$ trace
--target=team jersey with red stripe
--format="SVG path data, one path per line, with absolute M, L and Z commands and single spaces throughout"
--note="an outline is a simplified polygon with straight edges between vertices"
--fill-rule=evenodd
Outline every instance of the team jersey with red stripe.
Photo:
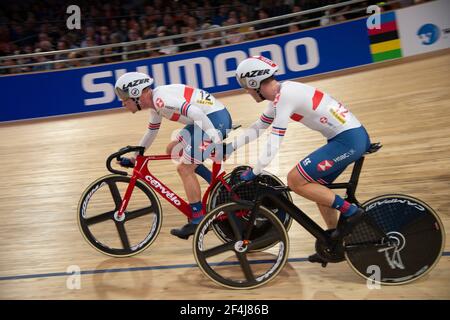
M 180 122 L 184 124 L 198 124 L 202 130 L 211 134 L 211 138 L 215 143 L 219 143 L 221 139 L 207 115 L 214 112 L 222 110 L 225 108 L 223 104 L 213 96 L 207 92 L 203 90 L 180 84 L 173 84 L 156 87 L 153 91 L 153 102 L 155 109 L 151 108 L 148 126 L 148 130 L 139 143 L 139 145 L 148 148 L 153 142 L 161 125 L 162 117 L 166 118 L 172 121 Z
M 320 132 L 325 138 L 330 139 L 342 132 L 354 128 L 360 127 L 361 124 L 353 114 L 340 103 L 328 95 L 311 86 L 297 82 L 290 81 L 280 82 L 280 90 L 273 102 L 270 102 L 258 121 L 253 124 L 250 128 L 254 130 L 259 129 L 265 129 L 272 125 L 272 129 L 265 150 L 260 154 L 257 164 L 254 169 L 255 174 L 259 174 L 267 166 L 277 153 L 287 129 L 290 121 L 300 122 L 310 129 Z M 250 139 L 246 139 L 247 132 L 239 137 L 234 143 L 235 150 L 261 134 L 257 131 Z
M 153 103 L 159 115 L 170 120 L 180 122 L 186 124 L 191 124 L 195 121 L 188 115 L 189 109 L 194 106 L 206 115 L 224 109 L 224 105 L 212 95 L 204 90 L 180 84 L 159 86 L 153 90 Z
M 265 121 L 272 124 L 273 128 L 279 128 L 272 133 L 284 135 L 284 132 L 279 130 L 286 130 L 289 121 L 292 120 L 303 124 L 310 129 L 320 132 L 325 138 L 330 139 L 344 131 L 361 126 L 361 124 L 353 114 L 340 103 L 327 94 L 322 92 L 311 86 L 297 82 L 289 81 L 281 82 L 281 88 L 274 101 L 269 104 L 261 117 L 261 121 Z

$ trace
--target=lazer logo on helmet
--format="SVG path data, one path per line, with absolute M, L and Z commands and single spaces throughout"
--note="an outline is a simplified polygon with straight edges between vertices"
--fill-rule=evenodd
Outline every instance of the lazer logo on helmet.
M 132 87 L 139 85 L 140 84 L 147 83 L 151 80 L 149 78 L 146 78 L 142 79 L 137 79 L 125 85 L 126 84 L 124 84 L 122 89 L 124 90 L 129 88 Z
M 263 70 L 254 70 L 241 75 L 240 77 L 242 78 L 253 77 L 269 74 L 270 70 L 271 69 L 265 69 Z

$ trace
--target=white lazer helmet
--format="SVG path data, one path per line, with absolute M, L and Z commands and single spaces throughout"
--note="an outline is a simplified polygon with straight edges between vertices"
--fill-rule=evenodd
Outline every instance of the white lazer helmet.
M 115 92 L 121 101 L 128 99 L 128 98 L 137 99 L 141 96 L 143 90 L 148 87 L 152 85 L 154 80 L 149 76 L 143 73 L 137 72 L 130 72 L 126 73 L 119 77 L 115 84 Z
M 273 61 L 262 56 L 252 56 L 242 61 L 238 66 L 236 72 L 236 76 L 239 83 L 243 88 L 249 89 L 253 89 L 258 90 L 260 87 L 262 81 L 273 76 L 278 69 L 278 65 Z

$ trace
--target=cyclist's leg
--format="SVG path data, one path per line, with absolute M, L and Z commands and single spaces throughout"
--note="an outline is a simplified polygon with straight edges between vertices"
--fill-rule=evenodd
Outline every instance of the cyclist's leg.
M 337 225 L 338 219 L 338 217 L 337 210 L 333 208 L 323 205 L 317 203 L 318 208 L 320 213 L 321 213 L 322 217 L 326 224 L 328 230 L 329 229 L 335 229 Z
M 184 185 L 187 197 L 191 206 L 193 217 L 191 221 L 180 229 L 172 229 L 171 233 L 181 238 L 186 239 L 195 232 L 196 227 L 204 215 L 204 209 L 201 202 L 201 192 L 200 185 L 196 176 L 195 171 L 199 166 L 203 166 L 203 161 L 207 159 L 211 154 L 215 146 L 211 144 L 210 139 L 207 134 L 202 131 L 201 128 L 195 125 L 187 125 L 184 132 L 179 141 L 184 144 L 183 154 L 180 163 L 177 168 Z M 220 111 L 212 113 L 208 117 L 220 134 L 224 137 L 227 130 L 231 129 L 231 118 L 227 110 L 225 109 Z
M 196 210 L 201 207 L 201 213 L 203 213 L 203 208 L 199 205 L 201 200 L 200 186 L 194 171 L 202 166 L 204 161 L 209 157 L 211 157 L 212 152 L 216 149 L 212 143 L 210 137 L 198 126 L 194 125 L 191 134 L 191 141 L 189 146 L 189 150 L 186 148 L 183 154 L 183 161 L 181 162 L 193 164 L 186 168 L 184 173 L 188 175 L 185 179 L 192 179 L 188 182 L 196 185 L 194 190 L 191 184 L 185 184 L 196 194 L 192 194 L 192 198 L 188 197 L 191 207 L 193 203 L 197 203 Z M 227 110 L 224 109 L 207 115 L 210 120 L 221 137 L 223 138 L 227 135 L 227 130 L 231 129 L 231 118 Z M 222 151 L 222 148 L 216 148 L 220 151 Z M 219 159 L 221 159 L 221 155 L 217 155 Z M 187 194 L 192 191 L 186 191 Z
M 210 156 L 215 147 L 210 141 L 209 137 L 201 128 L 196 125 L 189 125 L 185 127 L 183 134 L 181 134 L 179 140 L 184 146 L 182 158 L 178 170 L 183 181 L 188 199 L 191 204 L 201 201 L 201 194 L 200 185 L 195 174 L 195 170 Z M 225 109 L 207 115 L 218 132 L 222 137 L 226 136 L 227 130 L 231 129 L 231 118 L 227 110 Z
M 189 204 L 191 209 L 192 217 L 184 226 L 178 229 L 172 229 L 171 234 L 183 239 L 188 239 L 190 235 L 194 234 L 197 226 L 203 218 L 204 212 L 201 201 L 201 190 L 200 185 L 195 172 L 198 164 L 185 162 L 186 156 L 186 152 L 183 152 L 183 156 L 180 160 L 180 162 L 177 167 L 178 174 L 179 174 L 183 184 Z
M 217 130 L 220 136 L 224 139 L 228 136 L 228 134 L 231 130 L 232 126 L 232 122 L 231 117 L 229 113 L 226 109 L 225 109 L 209 114 L 208 117 L 214 126 Z M 199 161 L 204 162 L 207 158 L 212 156 L 212 151 L 214 150 L 214 146 L 209 144 L 209 139 L 207 135 L 202 131 L 201 140 L 199 134 L 197 136 L 197 141 L 192 146 L 193 154 L 190 156 L 198 162 Z M 198 175 L 202 177 L 206 182 L 210 183 L 212 178 L 211 175 L 211 171 L 202 164 L 199 163 L 195 171 Z M 222 159 L 222 148 L 219 148 L 219 153 L 215 154 L 216 159 Z M 199 133 L 200 132 L 200 128 L 197 127 Z
M 332 230 L 336 229 L 338 222 L 338 210 L 335 209 L 331 207 L 317 203 L 317 205 L 324 221 L 326 223 L 328 230 Z M 325 177 L 329 182 L 327 183 L 330 183 L 336 179 L 345 169 L 345 168 L 341 170 L 336 172 L 329 176 Z
M 325 186 L 334 181 L 345 169 L 350 164 L 357 160 L 362 156 L 369 146 L 370 142 L 367 138 L 367 133 L 363 127 L 348 130 L 340 134 L 328 141 L 328 143 L 307 156 L 302 160 L 289 172 L 288 179 L 294 190 L 298 190 L 300 195 L 325 206 L 331 207 L 330 202 L 334 201 L 332 195 L 336 194 Z
M 226 138 L 231 130 L 232 126 L 232 120 L 230 115 L 227 109 L 223 109 L 207 115 L 216 129 L 218 133 L 222 140 Z M 214 145 L 210 144 L 211 145 L 207 145 L 202 149 L 203 153 L 202 158 L 201 156 L 202 161 L 210 157 L 219 159 L 220 161 L 223 157 L 222 152 L 223 151 L 221 147 L 216 150 Z M 210 141 L 210 138 L 205 134 L 204 138 L 204 142 L 206 141 Z M 211 153 L 214 151 L 214 154 Z
M 335 209 L 331 207 L 317 203 L 317 205 L 322 216 L 322 217 L 326 224 L 329 230 L 334 229 L 337 227 L 338 219 L 338 210 Z M 328 184 L 332 182 L 344 171 L 345 171 L 345 167 L 340 170 L 336 171 L 333 173 L 323 178 L 322 179 L 322 180 L 327 182 L 327 185 Z
M 338 209 L 345 217 L 356 221 L 356 217 L 350 218 L 353 214 L 358 213 L 358 218 L 362 214 L 356 206 L 350 204 L 325 186 L 326 184 L 330 183 L 345 170 L 348 165 L 361 157 L 370 145 L 367 133 L 363 127 L 360 127 L 343 132 L 331 140 L 324 146 L 315 151 L 298 163 L 296 167 L 292 169 L 288 176 L 288 183 L 292 190 L 304 197 L 326 207 Z M 327 215 L 332 210 L 327 210 L 322 213 Z
M 196 176 L 195 171 L 198 165 L 202 164 L 202 161 L 195 158 L 194 154 L 198 144 L 198 140 L 201 139 L 202 134 L 198 127 L 194 125 L 187 125 L 178 136 L 178 139 L 183 146 L 183 151 L 177 169 L 183 183 L 189 203 L 198 203 L 201 199 L 201 194 L 200 185 Z M 200 133 L 200 139 L 198 136 Z
M 226 108 L 221 110 L 217 111 L 207 115 L 210 120 L 223 139 L 225 139 L 228 135 L 232 128 L 232 121 L 231 116 Z
M 186 224 L 180 228 L 171 230 L 171 234 L 183 239 L 188 239 L 190 235 L 194 234 L 197 226 L 203 217 L 204 214 L 201 202 L 201 188 L 195 172 L 196 168 L 203 163 L 193 158 L 194 150 L 198 138 L 195 137 L 196 133 L 198 136 L 198 129 L 193 125 L 187 125 L 182 131 L 179 136 L 179 140 L 183 146 L 183 151 L 177 169 L 183 184 L 192 212 L 192 219 Z
M 172 141 L 167 145 L 166 150 L 166 154 L 170 154 L 172 158 L 172 159 L 177 160 L 179 161 L 183 154 L 183 149 L 184 147 L 180 140 L 176 139 L 178 140 Z M 195 173 L 203 178 L 207 183 L 211 183 L 211 171 L 206 167 L 202 164 L 201 165 L 197 165 L 195 169 Z
M 334 229 L 337 227 L 339 214 L 338 216 L 338 210 L 335 209 L 331 207 L 317 203 L 317 205 L 322 216 L 328 228 L 328 230 Z M 344 167 L 322 178 L 323 181 L 327 184 L 332 183 L 344 170 L 345 172 L 346 167 Z
M 182 155 L 183 150 L 183 146 L 181 142 L 177 139 L 178 140 L 171 141 L 166 147 L 166 154 L 168 154 L 172 156 L 172 159 L 179 160 L 179 159 Z
M 361 157 L 369 148 L 371 143 L 370 138 L 367 133 L 364 127 L 357 128 L 357 130 L 362 132 L 360 134 L 361 138 L 354 144 L 361 146 L 362 150 L 358 150 L 353 158 L 347 158 L 347 162 L 349 162 L 347 165 L 343 164 L 340 169 L 325 176 L 321 178 L 326 184 L 330 184 L 347 168 L 350 163 L 355 161 L 359 159 L 358 155 L 361 154 Z M 337 225 L 338 219 L 337 210 L 324 206 L 318 204 L 319 209 L 323 217 L 326 222 L 329 229 L 335 229 Z M 345 142 L 345 137 L 340 137 L 337 139 L 343 139 Z M 364 145 L 364 139 L 365 141 L 365 148 Z
M 331 205 L 334 200 L 335 196 L 334 192 L 329 189 L 323 185 L 319 183 L 304 172 L 301 172 L 301 165 L 297 164 L 288 174 L 287 179 L 288 185 L 292 191 L 303 197 L 315 202 L 319 204 L 324 206 L 331 207 Z M 312 154 L 305 160 L 308 162 Z

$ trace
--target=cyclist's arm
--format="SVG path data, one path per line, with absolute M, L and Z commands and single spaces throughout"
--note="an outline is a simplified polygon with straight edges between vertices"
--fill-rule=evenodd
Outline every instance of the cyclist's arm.
M 262 133 L 265 130 L 271 125 L 274 119 L 274 110 L 271 102 L 266 109 L 257 121 L 256 121 L 247 129 L 232 142 L 234 151 L 238 149 L 244 145 L 249 143 L 258 138 Z
M 188 118 L 189 118 L 205 132 L 211 139 L 213 143 L 221 143 L 222 140 L 216 129 L 210 120 L 202 110 L 198 107 L 194 105 L 189 104 L 185 112 Z
M 150 116 L 148 125 L 148 129 L 144 136 L 140 139 L 139 146 L 144 146 L 147 150 L 151 145 L 155 139 L 159 130 L 162 118 L 159 114 L 157 114 L 154 110 L 150 109 Z M 138 153 L 135 153 L 136 157 Z
M 267 165 L 273 160 L 275 156 L 278 152 L 287 129 L 290 114 L 290 110 L 289 105 L 282 105 L 284 106 L 277 105 L 277 113 L 275 118 L 272 124 L 272 128 L 271 133 L 267 139 L 267 143 L 260 154 L 256 165 L 253 170 L 254 174 L 260 174 Z

